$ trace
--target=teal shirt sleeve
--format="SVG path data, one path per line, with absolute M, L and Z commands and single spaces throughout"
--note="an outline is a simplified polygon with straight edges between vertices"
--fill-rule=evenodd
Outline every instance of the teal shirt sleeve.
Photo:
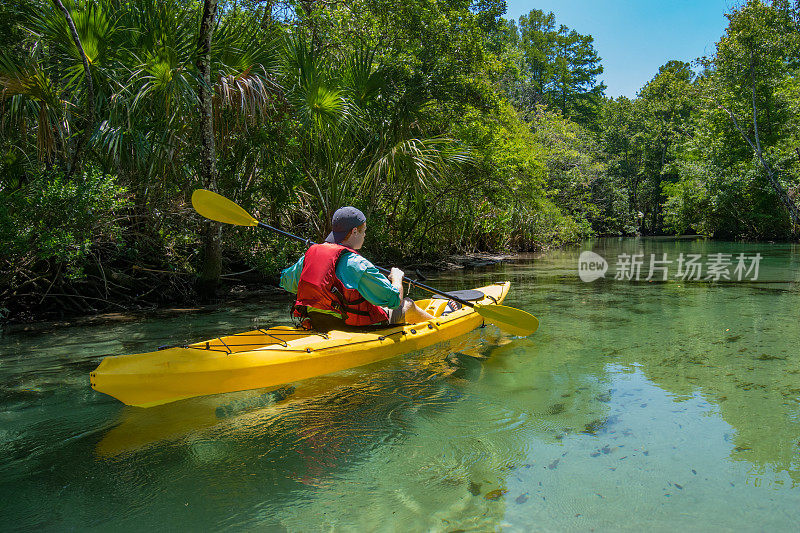
M 391 309 L 398 308 L 401 302 L 399 290 L 393 286 L 386 276 L 380 273 L 372 263 L 360 255 L 349 252 L 345 252 L 337 263 L 336 272 L 337 276 L 347 288 L 356 290 L 369 302 L 375 305 L 384 306 Z
M 302 272 L 304 256 L 301 256 L 295 264 L 285 269 L 281 273 L 280 282 L 280 286 L 291 293 L 297 293 L 297 288 L 301 272 Z

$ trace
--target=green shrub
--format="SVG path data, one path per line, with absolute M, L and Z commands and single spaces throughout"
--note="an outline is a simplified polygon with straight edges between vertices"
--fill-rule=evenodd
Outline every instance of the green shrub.
M 44 172 L 13 188 L 4 183 L 0 190 L 0 240 L 6 243 L 2 252 L 8 261 L 25 257 L 37 261 L 48 261 L 65 264 L 70 277 L 80 277 L 82 270 L 82 265 L 93 244 L 99 242 L 120 245 L 121 231 L 116 219 L 120 210 L 126 206 L 125 190 L 117 185 L 114 177 L 91 169 L 68 180 L 59 172 Z

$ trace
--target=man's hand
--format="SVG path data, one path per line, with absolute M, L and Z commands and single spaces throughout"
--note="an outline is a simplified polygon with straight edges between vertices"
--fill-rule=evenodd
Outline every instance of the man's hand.
M 402 282 L 404 276 L 404 272 L 398 268 L 392 267 L 390 272 L 388 278 L 394 287 L 398 289 L 400 296 L 400 301 L 402 302 L 404 298 L 404 292 Z
M 392 283 L 394 285 L 401 283 L 404 276 L 404 272 L 398 268 L 392 267 L 390 272 L 388 278 Z

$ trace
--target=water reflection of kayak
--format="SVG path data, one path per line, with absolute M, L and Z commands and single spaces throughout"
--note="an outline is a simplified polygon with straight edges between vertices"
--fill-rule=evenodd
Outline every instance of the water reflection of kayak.
M 360 371 L 342 372 L 307 380 L 299 384 L 269 389 L 258 389 L 189 399 L 158 406 L 146 410 L 133 407 L 123 407 L 117 423 L 96 446 L 96 454 L 108 458 L 145 449 L 153 445 L 197 438 L 208 433 L 214 433 L 225 427 L 241 426 L 246 434 L 254 426 L 271 419 L 280 424 L 280 417 L 289 412 L 318 412 L 323 405 L 325 411 L 336 411 L 340 407 L 341 397 L 349 397 L 348 404 L 352 404 L 355 396 L 366 398 L 385 395 L 387 390 L 397 391 L 398 384 L 392 382 L 395 378 L 402 381 L 402 387 L 414 390 L 414 395 L 429 396 L 417 389 L 433 386 L 437 378 L 460 379 L 463 372 L 470 369 L 463 364 L 452 364 L 452 358 L 459 354 L 468 355 L 467 359 L 484 358 L 483 353 L 495 346 L 506 343 L 508 339 L 488 337 L 488 346 L 482 335 L 476 333 L 441 343 L 409 361 L 408 368 L 381 377 Z
M 146 410 L 128 407 L 124 407 L 120 415 L 118 424 L 107 433 L 97 445 L 96 450 L 97 454 L 104 457 L 112 457 L 123 453 L 137 451 L 157 443 L 174 441 L 215 426 L 225 419 L 257 409 L 262 409 L 275 404 L 293 391 L 291 386 L 274 390 L 263 389 L 233 393 L 222 396 L 195 398 L 159 406 Z
M 106 357 L 90 376 L 91 385 L 96 390 L 110 395 L 132 406 L 151 407 L 192 397 L 272 387 L 363 365 L 426 347 L 464 334 L 483 324 L 483 318 L 468 306 L 445 315 L 447 301 L 440 299 L 418 300 L 418 305 L 437 318 L 419 324 L 405 325 L 365 332 L 330 331 L 327 335 L 295 328 L 278 326 L 142 354 Z M 485 295 L 478 303 L 485 305 L 499 304 L 507 295 L 511 282 L 502 282 L 476 289 Z

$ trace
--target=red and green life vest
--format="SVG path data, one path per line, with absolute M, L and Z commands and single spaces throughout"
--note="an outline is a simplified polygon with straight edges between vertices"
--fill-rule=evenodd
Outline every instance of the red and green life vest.
M 313 244 L 305 253 L 302 269 L 297 288 L 297 295 L 293 310 L 295 316 L 307 318 L 307 307 L 325 311 L 332 311 L 342 316 L 346 325 L 353 326 L 365 326 L 382 322 L 388 320 L 388 315 L 382 308 L 365 300 L 357 290 L 347 288 L 338 278 L 335 272 L 337 261 L 344 252 L 357 252 L 345 246 L 331 243 Z

